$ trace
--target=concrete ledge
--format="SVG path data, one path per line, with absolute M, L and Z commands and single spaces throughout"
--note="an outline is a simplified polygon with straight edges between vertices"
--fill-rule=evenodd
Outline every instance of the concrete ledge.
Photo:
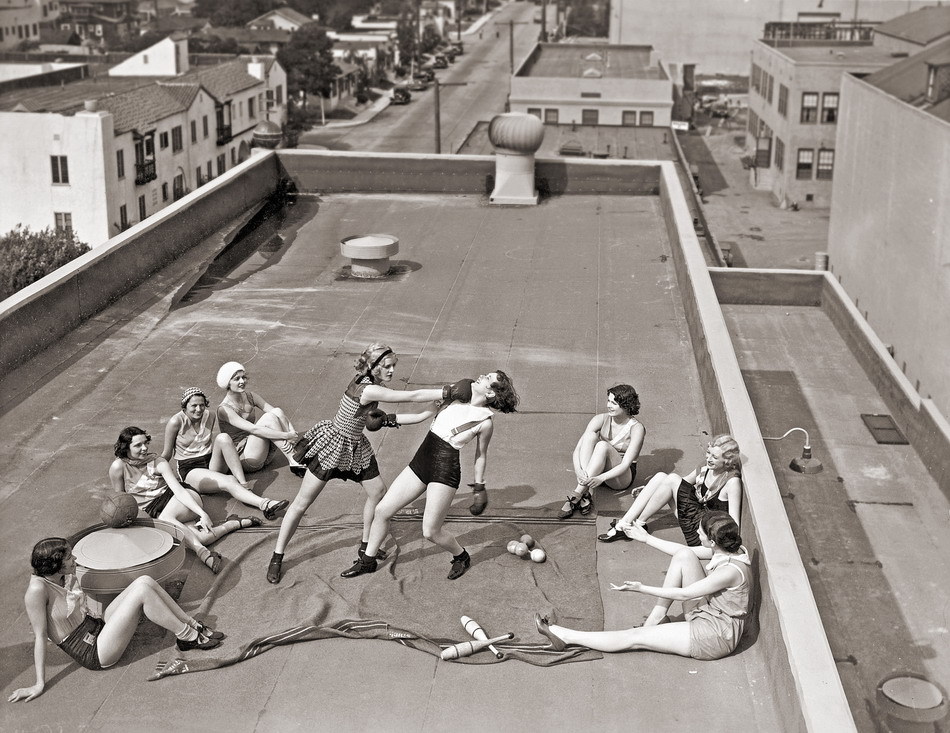
M 713 430 L 731 433 L 743 448 L 743 477 L 746 490 L 743 513 L 751 518 L 755 537 L 744 536 L 751 551 L 761 553 L 759 569 L 762 590 L 758 612 L 760 632 L 758 643 L 768 645 L 767 655 L 773 660 L 771 694 L 787 720 L 789 729 L 809 730 L 816 733 L 854 731 L 855 725 L 787 516 L 732 344 L 672 162 L 661 164 L 661 203 L 673 251 L 673 256 Z
M 819 271 L 774 269 L 768 270 L 721 268 L 710 268 L 709 272 L 719 303 L 734 305 L 750 304 L 761 305 L 786 305 L 817 306 L 821 305 L 825 273 Z
M 5 336 L 0 341 L 0 377 L 38 353 L 141 283 L 150 275 L 201 241 L 211 233 L 273 193 L 278 181 L 274 152 L 262 152 L 126 231 L 92 250 L 0 303 L 0 328 Z

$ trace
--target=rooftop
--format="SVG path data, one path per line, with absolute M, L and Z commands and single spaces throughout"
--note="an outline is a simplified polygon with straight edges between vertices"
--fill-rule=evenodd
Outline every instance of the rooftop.
M 808 42 L 797 41 L 798 45 L 787 46 L 779 42 L 771 42 L 763 41 L 777 52 L 799 65 L 815 65 L 847 68 L 857 66 L 883 66 L 891 64 L 895 60 L 891 52 L 868 44 L 847 42 L 830 45 L 823 43 L 812 45 L 804 45 Z
M 935 104 L 928 104 L 927 99 L 927 88 L 930 65 L 943 65 L 950 64 L 950 38 L 929 48 L 891 65 L 866 77 L 864 81 L 905 102 L 943 120 L 950 122 L 950 96 L 946 96 Z
M 950 35 L 950 6 L 937 5 L 924 7 L 897 17 L 881 24 L 875 28 L 875 33 L 890 36 L 925 46 Z
M 587 77 L 618 79 L 667 79 L 666 73 L 659 66 L 651 62 L 653 48 L 649 46 L 587 44 L 553 44 L 541 43 L 517 72 L 518 76 L 526 77 L 567 78 L 573 79 Z

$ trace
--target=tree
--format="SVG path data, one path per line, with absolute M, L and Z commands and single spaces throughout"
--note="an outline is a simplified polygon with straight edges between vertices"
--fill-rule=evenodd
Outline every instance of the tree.
M 332 52 L 333 44 L 322 27 L 316 24 L 310 24 L 304 26 L 292 34 L 290 41 L 278 51 L 277 60 L 286 71 L 288 76 L 288 91 L 292 96 L 302 95 L 304 108 L 309 95 L 318 95 L 321 106 L 321 120 L 325 125 L 324 99 L 329 98 L 334 80 L 340 74 L 340 70 L 333 61 Z
M 19 226 L 0 238 L 0 301 L 7 298 L 89 250 L 88 246 L 78 240 L 72 230 L 53 230 L 48 228 L 38 232 L 32 232 L 29 228 Z
M 123 52 L 136 53 L 152 46 L 167 37 L 170 34 L 156 31 L 149 31 L 143 34 L 135 36 L 131 36 L 116 43 L 110 50 Z
M 424 27 L 419 48 L 420 52 L 424 54 L 431 53 L 440 45 L 443 39 L 437 28 L 434 24 L 430 23 Z
M 411 8 L 407 6 L 397 22 L 396 35 L 397 33 L 397 45 L 399 56 L 399 65 L 405 65 L 412 62 L 416 55 L 417 43 L 417 31 L 415 21 L 415 16 Z
M 236 55 L 241 53 L 241 48 L 238 42 L 233 38 L 223 38 L 211 34 L 188 37 L 189 46 L 189 51 L 195 53 L 207 53 L 234 54 Z
M 208 17 L 214 26 L 227 27 L 244 26 L 247 22 L 284 4 L 278 0 L 196 0 L 194 13 L 195 17 Z

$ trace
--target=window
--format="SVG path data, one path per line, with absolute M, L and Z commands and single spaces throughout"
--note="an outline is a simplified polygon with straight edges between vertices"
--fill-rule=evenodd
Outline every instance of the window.
M 178 152 L 183 149 L 182 134 L 182 127 L 179 125 L 172 128 L 172 148 L 173 152 Z
M 196 169 L 196 174 L 195 181 L 196 187 L 200 187 L 203 183 L 202 176 L 202 169 L 200 165 Z
M 226 170 L 226 158 L 224 152 L 217 157 L 217 175 L 222 175 Z M 209 164 L 210 167 L 210 161 Z
M 161 184 L 161 194 L 163 203 L 168 201 L 168 185 L 166 181 Z
M 164 150 L 168 147 L 169 143 L 169 137 L 167 132 L 161 132 L 159 135 L 159 141 L 160 149 Z
M 57 184 L 69 184 L 67 156 L 51 156 L 52 183 Z
M 249 118 L 253 119 L 256 118 L 255 101 L 254 97 L 250 97 L 248 100 L 248 112 Z
M 765 74 L 767 83 L 766 84 L 766 93 L 765 95 L 768 103 L 771 104 L 773 101 L 773 96 L 774 78 L 769 74 Z
M 119 179 L 125 178 L 124 155 L 124 150 L 116 150 L 117 175 Z
M 527 108 L 527 114 L 536 116 L 537 118 L 541 119 L 542 115 L 542 110 L 539 108 Z
M 800 123 L 813 123 L 817 122 L 818 110 L 818 93 L 809 93 L 807 92 L 802 94 L 802 102 Z
M 278 85 L 276 88 L 276 102 L 279 106 L 283 104 L 283 92 L 282 85 Z
M 839 96 L 838 93 L 824 93 L 822 99 L 821 123 L 836 123 Z
M 747 128 L 749 133 L 754 137 L 756 137 L 758 133 L 759 122 L 759 118 L 757 114 L 753 111 L 749 109 L 749 115 Z
M 788 88 L 784 85 L 780 83 L 779 88 L 778 103 L 777 108 L 780 115 L 787 118 L 788 94 Z
M 232 147 L 230 150 L 230 156 L 232 168 L 236 163 L 237 161 L 236 148 Z
M 602 96 L 600 92 L 581 92 L 580 97 L 583 98 L 591 98 L 598 99 Z
M 190 129 L 191 143 L 193 144 L 197 143 L 197 122 L 193 119 L 190 123 Z
M 814 160 L 814 150 L 809 148 L 805 149 L 798 149 L 798 154 L 796 176 L 797 180 L 811 180 Z
M 142 195 L 138 197 L 139 217 L 140 221 L 147 218 L 147 214 L 145 197 L 146 196 Z
M 127 206 L 124 204 L 120 206 L 120 230 L 123 231 L 129 227 L 129 223 L 127 210 Z
M 651 111 L 641 111 L 640 114 L 640 126 L 652 127 L 654 123 L 654 113 Z
M 818 154 L 816 174 L 816 178 L 820 180 L 831 180 L 833 176 L 834 160 L 835 151 L 832 149 L 819 149 Z
M 208 117 L 209 116 L 205 115 L 202 117 L 203 137 L 208 139 L 209 133 L 209 128 Z
M 544 115 L 544 120 L 545 124 L 558 124 L 559 120 L 559 113 L 558 109 L 546 109 Z
M 185 195 L 183 174 L 179 173 L 173 178 L 173 197 L 175 201 Z
M 270 89 L 266 89 L 266 108 L 271 109 L 274 105 L 274 92 Z
M 599 112 L 595 109 L 582 109 L 582 117 L 581 124 L 586 125 L 597 125 L 599 122 Z
M 760 90 L 761 78 L 761 70 L 758 65 L 753 63 L 752 65 L 750 85 L 753 90 L 758 91 Z
M 212 163 L 209 159 L 206 165 L 206 180 L 211 180 L 213 176 Z
M 61 212 L 55 212 L 54 214 L 56 230 L 70 232 L 72 231 L 72 222 L 71 213 Z
M 624 110 L 622 113 L 622 120 L 621 122 L 622 126 L 636 126 L 637 122 L 637 111 Z
M 775 139 L 774 152 L 774 165 L 779 171 L 784 170 L 784 144 L 782 140 L 776 137 Z

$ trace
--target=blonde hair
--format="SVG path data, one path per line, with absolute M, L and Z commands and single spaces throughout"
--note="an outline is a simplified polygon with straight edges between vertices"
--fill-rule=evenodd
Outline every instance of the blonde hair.
M 710 444 L 711 447 L 718 447 L 722 452 L 722 458 L 726 469 L 738 473 L 741 469 L 741 458 L 739 445 L 735 439 L 729 434 L 721 434 L 714 437 Z
M 395 355 L 390 347 L 384 344 L 376 342 L 370 345 L 365 349 L 355 363 L 355 368 L 358 374 L 362 376 L 367 376 L 371 373 L 372 369 L 379 365 L 383 358 L 388 355 Z

